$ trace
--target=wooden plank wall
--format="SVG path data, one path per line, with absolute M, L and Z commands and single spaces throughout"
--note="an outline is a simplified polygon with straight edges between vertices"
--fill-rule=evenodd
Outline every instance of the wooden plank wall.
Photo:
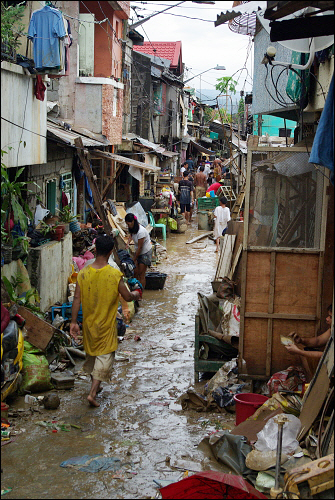
M 242 344 L 240 352 L 247 365 L 247 374 L 267 377 L 297 362 L 297 358 L 289 354 L 280 341 L 280 336 L 294 331 L 307 337 L 315 335 L 315 326 L 317 319 L 319 253 L 298 253 L 282 252 L 274 248 L 267 251 L 245 251 L 246 266 L 245 273 L 245 284 L 243 330 L 240 340 Z

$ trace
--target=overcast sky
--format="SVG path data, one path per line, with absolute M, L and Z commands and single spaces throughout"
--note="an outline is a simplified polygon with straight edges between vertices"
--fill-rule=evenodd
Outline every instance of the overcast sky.
M 157 15 L 137 28 L 138 32 L 143 35 L 145 41 L 173 41 L 181 41 L 183 62 L 188 70 L 184 79 L 189 78 L 217 65 L 222 65 L 226 67 L 225 71 L 210 70 L 201 76 L 201 89 L 215 89 L 216 79 L 223 76 L 231 76 L 246 64 L 247 69 L 237 73 L 233 78 L 239 81 L 238 90 L 252 91 L 253 59 L 253 46 L 249 36 L 237 34 L 231 31 L 226 23 L 215 28 L 214 21 L 224 8 L 232 8 L 233 1 L 216 1 L 214 5 L 197 4 L 190 1 L 187 1 L 182 5 L 169 10 L 165 13 Z M 163 10 L 169 5 L 176 5 L 179 1 L 158 0 L 148 2 L 132 1 L 130 6 L 136 6 L 137 13 L 146 17 L 154 12 Z M 200 84 L 200 78 L 196 77 L 188 83 L 199 90 Z M 138 20 L 132 8 L 130 15 L 135 23 Z M 178 16 L 185 16 L 207 20 L 210 22 Z

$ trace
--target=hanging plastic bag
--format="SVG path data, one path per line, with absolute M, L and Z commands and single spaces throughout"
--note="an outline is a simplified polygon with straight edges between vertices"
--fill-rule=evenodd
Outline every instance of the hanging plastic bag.
M 299 444 L 296 438 L 301 428 L 301 424 L 300 419 L 288 413 L 286 416 L 289 421 L 285 423 L 283 427 L 282 448 L 282 453 L 289 454 L 295 451 Z M 266 452 L 277 448 L 278 429 L 278 425 L 275 421 L 276 417 L 271 417 L 262 430 L 257 435 L 257 440 L 254 446 L 257 450 Z

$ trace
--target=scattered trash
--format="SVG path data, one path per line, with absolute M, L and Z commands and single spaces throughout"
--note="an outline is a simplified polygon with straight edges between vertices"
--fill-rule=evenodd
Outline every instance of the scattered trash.
M 23 377 L 21 386 L 20 387 L 20 392 L 23 393 L 26 391 L 31 392 L 41 392 L 52 389 L 50 378 L 49 364 L 43 352 L 28 342 L 24 340 L 24 351 L 22 360 L 23 366 L 22 373 Z
M 173 344 L 171 348 L 173 351 L 180 352 L 184 352 L 187 347 L 185 346 L 181 346 L 177 344 Z
M 54 326 L 56 328 L 60 328 L 66 320 L 65 318 L 58 314 L 57 313 L 53 321 L 52 322 L 52 326 Z
M 294 452 L 297 448 L 299 444 L 296 438 L 301 428 L 301 423 L 299 419 L 293 415 L 287 414 L 286 416 L 288 420 L 283 426 L 282 453 L 289 454 Z M 262 430 L 257 435 L 258 438 L 255 444 L 255 448 L 260 451 L 267 451 L 276 450 L 277 446 L 278 425 L 275 421 L 276 417 L 272 417 L 266 424 Z
M 257 476 L 255 485 L 256 489 L 262 492 L 269 492 L 270 489 L 274 487 L 275 483 L 275 479 L 272 475 L 268 474 L 265 472 L 259 472 Z
M 30 404 L 38 404 L 38 401 L 36 397 L 26 394 L 24 400 L 25 403 Z
M 62 462 L 59 466 L 64 467 L 75 468 L 81 471 L 95 473 L 101 471 L 111 471 L 116 472 L 126 465 L 129 465 L 130 462 L 122 463 L 120 459 L 115 457 L 105 457 L 100 454 L 90 456 L 86 455 L 79 457 L 74 457 Z
M 74 383 L 75 377 L 66 373 L 52 373 L 51 376 L 51 381 L 55 388 L 61 390 L 71 389 L 74 387 Z
M 53 393 L 51 393 L 44 397 L 43 402 L 45 409 L 50 409 L 54 410 L 58 408 L 60 404 L 60 400 L 57 394 Z
M 71 428 L 71 424 L 67 424 L 62 421 L 35 421 L 36 425 L 38 425 L 47 429 L 59 431 L 60 430 L 65 432 L 69 432 Z
M 1 496 L 2 496 L 12 491 L 12 488 L 3 488 L 5 489 L 1 489 Z
M 135 341 L 140 341 L 141 339 L 141 337 L 137 335 L 135 335 L 134 338 Z
M 234 396 L 235 394 L 240 393 L 242 389 L 245 385 L 244 383 L 240 384 L 230 384 L 226 387 L 218 387 L 212 392 L 212 396 L 215 402 L 217 403 L 219 407 L 223 408 L 235 405 Z
M 115 361 L 129 361 L 129 355 L 128 355 L 121 351 L 115 353 Z
M 276 457 L 277 455 L 276 450 L 266 451 L 253 450 L 246 456 L 246 466 L 253 470 L 259 471 L 263 471 L 275 466 L 276 462 Z M 281 458 L 281 463 L 283 463 L 288 459 L 288 455 L 282 453 Z

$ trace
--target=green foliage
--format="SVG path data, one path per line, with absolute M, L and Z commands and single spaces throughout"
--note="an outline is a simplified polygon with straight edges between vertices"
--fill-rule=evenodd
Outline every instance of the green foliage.
M 28 206 L 23 197 L 23 191 L 33 192 L 27 189 L 27 182 L 20 182 L 18 179 L 26 167 L 19 168 L 16 172 L 14 180 L 10 182 L 8 172 L 5 164 L 1 160 L 1 223 L 4 224 L 7 218 L 8 224 L 8 229 L 10 226 L 10 220 L 11 214 L 13 211 L 14 223 L 20 223 L 20 226 L 24 233 L 27 229 L 28 223 L 28 216 L 33 220 L 33 216 Z M 8 239 L 11 244 L 13 240 L 11 233 L 9 231 Z M 1 158 L 8 152 L 1 150 Z M 39 187 L 35 182 L 34 184 L 39 188 Z
M 76 221 L 78 216 L 72 214 L 69 205 L 66 206 L 62 209 L 64 210 L 58 210 L 59 214 L 59 220 L 64 223 L 69 223 L 75 221 Z
M 24 277 L 20 278 L 19 276 L 13 277 L 12 275 L 12 283 L 3 275 L 2 279 L 5 286 L 7 292 L 11 300 L 12 301 L 29 309 L 35 314 L 42 319 L 44 319 L 44 316 L 39 307 L 32 303 L 32 300 L 39 303 L 40 299 L 39 295 L 36 289 L 32 288 L 25 292 L 25 296 L 21 297 L 17 296 L 16 289 L 17 285 L 24 282 Z M 12 285 L 16 285 L 15 287 Z
M 20 236 L 13 239 L 13 248 L 15 248 L 17 246 L 21 246 L 22 249 L 25 254 L 29 253 L 28 252 L 29 246 L 29 241 L 27 237 L 25 236 Z
M 221 93 L 226 94 L 231 93 L 236 94 L 236 86 L 238 82 L 232 79 L 232 77 L 222 77 L 217 79 L 216 90 L 219 90 Z
M 25 7 L 24 2 L 16 5 L 8 5 L 8 2 L 1 2 L 1 42 L 4 46 L 8 54 L 11 54 L 14 50 L 18 48 L 20 44 L 19 38 L 23 35 L 25 35 L 24 31 L 25 27 L 22 22 L 22 18 L 24 14 Z M 2 51 L 3 53 L 3 46 Z
M 245 109 L 245 106 L 243 97 L 241 97 L 240 101 L 239 99 L 238 110 L 238 114 L 243 114 Z
M 39 228 L 38 231 L 44 235 L 42 236 L 46 236 L 51 232 L 52 228 L 52 227 L 43 221 L 40 221 L 38 227 Z

